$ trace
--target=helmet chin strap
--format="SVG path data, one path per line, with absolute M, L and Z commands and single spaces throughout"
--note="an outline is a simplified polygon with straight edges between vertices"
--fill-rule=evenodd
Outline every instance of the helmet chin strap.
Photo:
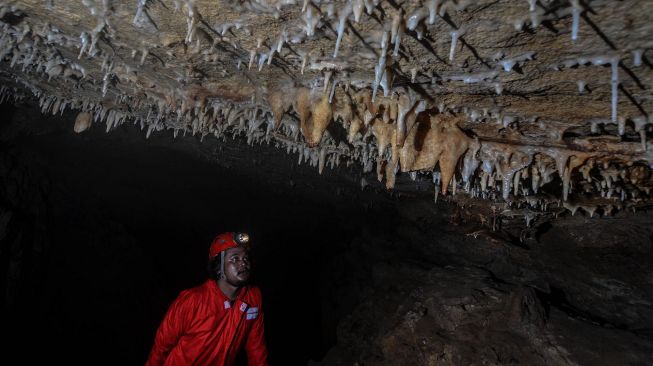
M 225 252 L 223 251 L 219 253 L 220 257 L 220 272 L 219 279 L 225 278 L 226 277 L 224 271 L 224 256 Z

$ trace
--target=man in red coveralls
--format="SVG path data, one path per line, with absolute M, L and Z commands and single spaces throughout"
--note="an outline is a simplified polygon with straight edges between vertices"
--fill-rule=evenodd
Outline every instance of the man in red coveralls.
M 267 351 L 264 335 L 264 328 L 261 293 L 257 287 L 247 285 L 250 273 L 250 267 L 247 244 L 249 240 L 248 234 L 227 232 L 219 235 L 212 242 L 209 252 L 209 272 L 211 276 L 203 285 L 183 291 L 169 308 L 157 332 L 153 347 L 146 365 L 203 365 L 230 366 L 234 364 L 238 351 L 245 347 L 249 366 L 267 366 Z

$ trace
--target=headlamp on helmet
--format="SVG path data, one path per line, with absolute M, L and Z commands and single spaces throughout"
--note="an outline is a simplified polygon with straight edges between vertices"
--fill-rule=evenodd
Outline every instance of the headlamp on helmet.
M 234 241 L 239 245 L 245 245 L 249 243 L 249 234 L 245 233 L 234 233 Z

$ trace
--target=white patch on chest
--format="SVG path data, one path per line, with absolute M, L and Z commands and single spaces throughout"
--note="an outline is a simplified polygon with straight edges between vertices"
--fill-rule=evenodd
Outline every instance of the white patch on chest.
M 247 311 L 246 319 L 248 320 L 252 320 L 257 318 L 258 316 L 258 307 L 251 307 L 253 308 L 249 308 Z

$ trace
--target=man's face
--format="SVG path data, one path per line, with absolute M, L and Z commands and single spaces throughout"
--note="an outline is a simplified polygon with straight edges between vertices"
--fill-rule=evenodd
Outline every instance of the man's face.
M 224 266 L 224 273 L 226 282 L 233 286 L 238 287 L 244 286 L 248 281 L 250 274 L 250 265 L 248 251 L 242 247 L 234 247 L 236 248 L 231 248 L 225 251 Z

